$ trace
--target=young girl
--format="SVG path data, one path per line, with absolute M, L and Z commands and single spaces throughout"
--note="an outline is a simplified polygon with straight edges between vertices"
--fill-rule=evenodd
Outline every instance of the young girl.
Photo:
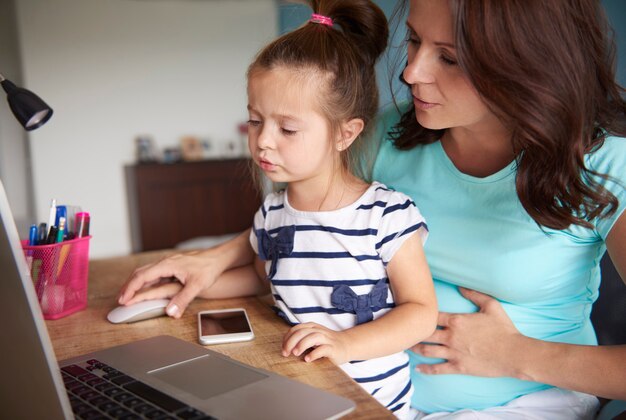
M 278 314 L 293 326 L 283 339 L 282 356 L 302 356 L 307 363 L 325 357 L 338 365 L 398 417 L 408 416 L 412 392 L 407 354 L 403 351 L 434 332 L 437 313 L 434 289 L 422 246 L 427 234 L 426 224 L 411 199 L 376 182 L 369 185 L 350 171 L 348 151 L 358 143 L 376 114 L 378 100 L 374 64 L 386 45 L 388 32 L 386 18 L 378 7 L 366 0 L 312 1 L 314 13 L 308 24 L 277 39 L 259 53 L 248 72 L 249 147 L 253 161 L 271 181 L 288 185 L 284 190 L 268 195 L 255 217 L 249 241 L 258 256 L 255 270 L 245 267 L 227 272 L 198 295 L 207 298 L 220 298 L 254 294 L 271 289 Z M 139 292 L 132 301 L 141 300 Z
M 406 354 L 402 350 L 426 337 L 435 327 L 436 310 L 432 284 L 422 247 L 427 231 L 423 218 L 409 198 L 378 183 L 367 184 L 349 171 L 345 154 L 360 137 L 376 110 L 375 62 L 386 41 L 385 17 L 370 1 L 323 2 L 306 26 L 273 42 L 258 55 L 248 71 L 249 147 L 253 160 L 272 182 L 288 184 L 286 189 L 269 195 L 256 215 L 250 237 L 251 245 L 263 263 L 261 277 L 269 279 L 278 314 L 293 326 L 283 340 L 283 355 L 303 356 L 308 363 L 324 356 L 340 366 L 384 405 L 399 416 L 407 414 L 411 392 Z M 368 34 L 381 40 L 364 44 L 374 46 L 373 51 L 353 46 L 361 44 L 349 38 Z M 332 27 L 335 22 L 343 31 Z

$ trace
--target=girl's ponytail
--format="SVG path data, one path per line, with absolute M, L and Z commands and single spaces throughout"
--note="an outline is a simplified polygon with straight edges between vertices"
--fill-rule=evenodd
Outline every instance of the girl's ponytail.
M 385 50 L 387 45 L 389 32 L 387 20 L 382 10 L 370 0 L 311 0 L 310 5 L 314 13 L 331 18 L 335 27 L 343 33 L 358 52 L 370 63 L 375 63 Z

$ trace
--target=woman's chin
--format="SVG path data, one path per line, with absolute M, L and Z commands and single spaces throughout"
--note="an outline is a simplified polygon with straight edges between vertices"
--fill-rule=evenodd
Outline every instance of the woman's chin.
M 434 130 L 440 130 L 449 128 L 440 122 L 434 121 L 433 122 L 433 118 L 429 118 L 428 116 L 420 116 L 420 113 L 418 112 L 416 117 L 417 121 L 420 125 L 421 126 L 427 129 Z

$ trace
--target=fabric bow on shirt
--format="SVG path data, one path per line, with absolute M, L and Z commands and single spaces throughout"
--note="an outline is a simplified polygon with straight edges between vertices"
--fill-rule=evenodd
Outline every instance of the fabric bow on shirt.
M 331 304 L 335 307 L 342 310 L 356 314 L 357 318 L 357 324 L 367 323 L 373 319 L 373 311 L 379 310 L 385 306 L 388 294 L 388 287 L 386 283 L 386 279 L 382 279 L 377 282 L 373 288 L 368 294 L 358 295 L 347 285 L 334 286 L 331 296 Z
M 288 256 L 293 252 L 294 238 L 296 230 L 295 226 L 292 225 L 279 228 L 275 236 L 270 236 L 266 230 L 262 229 L 256 231 L 258 242 L 259 256 L 262 260 L 271 261 L 270 271 L 268 277 L 271 281 L 276 272 L 278 259 L 282 256 Z

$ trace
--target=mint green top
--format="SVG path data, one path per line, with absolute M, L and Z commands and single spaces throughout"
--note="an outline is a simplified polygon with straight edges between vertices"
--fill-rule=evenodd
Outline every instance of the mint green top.
M 460 295 L 456 286 L 477 290 L 497 298 L 522 334 L 549 341 L 596 345 L 597 341 L 590 319 L 592 304 L 597 299 L 600 280 L 599 262 L 606 250 L 605 239 L 626 205 L 626 139 L 613 137 L 606 139 L 604 145 L 586 157 L 587 167 L 612 176 L 621 182 L 602 181 L 603 185 L 619 198 L 619 207 L 614 215 L 605 219 L 593 220 L 594 229 L 573 226 L 561 231 L 546 228 L 542 231 L 522 207 L 515 190 L 516 162 L 483 179 L 460 172 L 446 154 L 440 142 L 419 146 L 407 151 L 397 151 L 385 134 L 396 122 L 399 116 L 395 110 L 383 116 L 381 125 L 383 140 L 374 166 L 374 179 L 408 195 L 413 199 L 428 222 L 430 234 L 425 250 L 435 283 L 440 311 L 459 313 L 476 311 L 475 306 Z M 412 402 L 414 407 L 425 412 L 452 411 L 464 408 L 480 409 L 504 404 L 521 395 L 549 388 L 548 385 L 509 378 L 488 378 L 459 375 L 421 375 L 412 369 L 412 380 L 415 390 Z M 425 358 L 410 352 L 412 366 L 418 363 L 433 363 L 438 360 Z

